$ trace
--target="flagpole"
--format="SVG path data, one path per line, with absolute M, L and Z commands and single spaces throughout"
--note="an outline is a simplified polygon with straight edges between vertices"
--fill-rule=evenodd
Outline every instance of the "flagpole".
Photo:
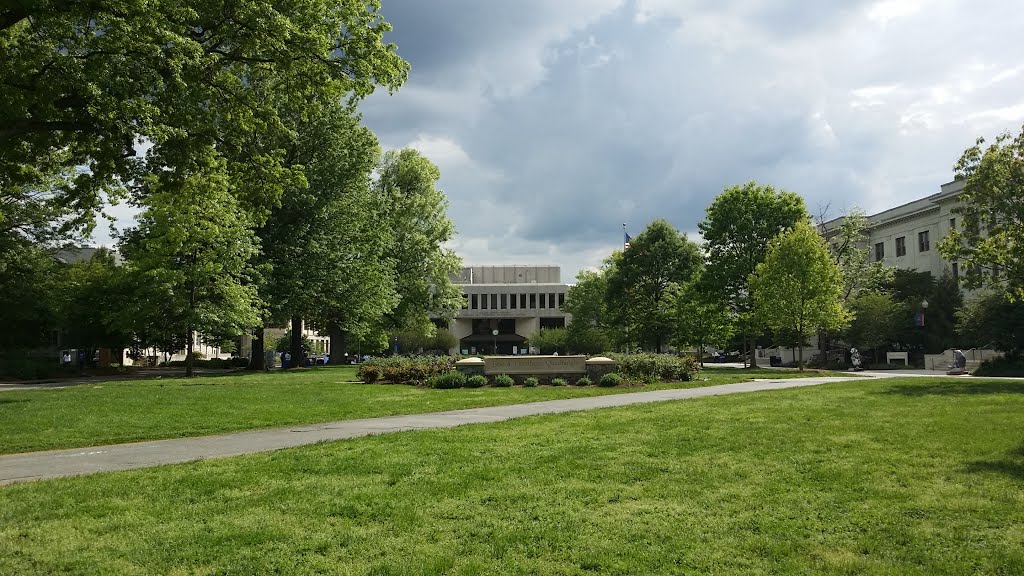
M 623 223 L 623 251 L 627 250 L 626 249 L 626 240 L 625 240 L 627 232 L 626 231 L 626 223 Z

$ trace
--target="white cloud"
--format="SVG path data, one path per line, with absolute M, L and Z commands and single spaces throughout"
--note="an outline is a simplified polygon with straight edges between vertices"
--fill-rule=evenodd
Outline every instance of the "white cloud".
M 442 169 L 469 166 L 472 162 L 465 150 L 456 142 L 449 137 L 420 134 L 416 139 L 410 142 L 406 146 L 417 150 L 436 164 Z
M 868 19 L 875 23 L 883 26 L 894 20 L 906 18 L 914 15 L 920 12 L 924 5 L 923 0 L 883 0 L 870 6 L 866 12 Z

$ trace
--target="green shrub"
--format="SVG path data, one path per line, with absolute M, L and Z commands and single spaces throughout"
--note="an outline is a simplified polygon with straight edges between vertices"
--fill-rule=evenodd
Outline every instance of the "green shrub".
M 683 357 L 667 354 L 661 354 L 639 353 L 639 354 L 624 355 L 616 354 L 611 356 L 617 361 L 620 374 L 629 379 L 649 383 L 660 381 L 690 381 L 699 371 L 700 367 L 697 359 L 689 356 Z
M 603 387 L 613 387 L 621 385 L 623 382 L 623 378 L 617 373 L 606 373 L 601 377 L 598 384 Z
M 375 383 L 382 378 L 382 369 L 378 366 L 366 363 L 360 366 L 358 372 L 358 376 L 364 383 L 371 384 Z
M 575 386 L 591 386 L 593 383 L 588 377 L 584 376 L 580 378 L 575 382 Z
M 510 376 L 506 374 L 500 374 L 494 378 L 494 387 L 510 387 L 514 385 L 514 379 Z
M 523 385 L 526 387 L 536 387 L 538 384 L 538 379 L 535 377 L 527 377 L 524 381 Z
M 567 381 L 561 378 L 555 378 L 550 381 L 552 386 L 563 386 L 567 385 Z
M 425 383 L 430 377 L 451 372 L 454 368 L 454 358 L 446 356 L 393 356 L 391 357 L 375 358 L 365 363 L 360 366 L 360 375 L 364 382 L 370 383 L 364 375 L 371 376 L 376 373 L 378 378 L 372 381 L 383 380 L 389 383 L 419 385 Z M 371 372 L 374 368 L 376 372 Z
M 1008 359 L 1004 357 L 1000 357 L 984 361 L 971 373 L 975 376 L 1004 377 L 1015 377 L 1024 376 L 1024 358 L 1012 359 Z
M 487 385 L 487 378 L 482 375 L 473 375 L 466 380 L 464 387 L 469 388 L 480 388 Z
M 454 389 L 466 386 L 466 379 L 465 375 L 456 371 L 432 376 L 427 379 L 427 383 L 431 388 L 438 389 Z

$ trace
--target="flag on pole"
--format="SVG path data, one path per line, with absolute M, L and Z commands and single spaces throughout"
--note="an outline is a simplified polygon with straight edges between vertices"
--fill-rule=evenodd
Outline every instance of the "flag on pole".
M 629 234 L 624 232 L 624 249 L 628 249 L 630 246 L 630 242 L 631 238 Z

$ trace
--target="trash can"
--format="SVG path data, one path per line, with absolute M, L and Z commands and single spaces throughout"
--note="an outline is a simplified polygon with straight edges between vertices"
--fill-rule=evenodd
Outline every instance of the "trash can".
M 781 367 L 782 365 L 782 360 L 781 356 L 770 356 L 770 366 L 775 367 Z

